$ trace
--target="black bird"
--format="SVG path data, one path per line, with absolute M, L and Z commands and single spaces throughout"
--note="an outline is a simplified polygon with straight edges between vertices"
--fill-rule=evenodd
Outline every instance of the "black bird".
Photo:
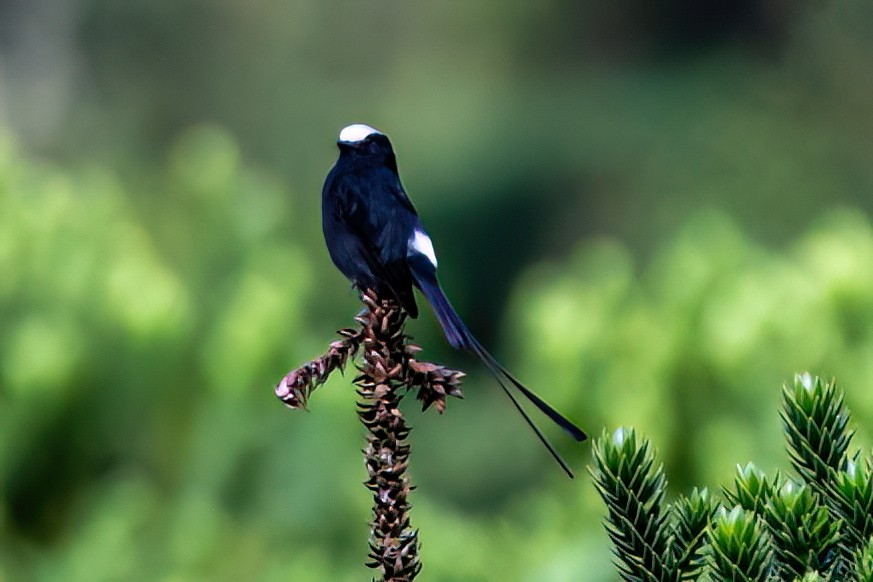
M 572 437 L 581 442 L 587 438 L 583 431 L 545 402 L 510 374 L 474 337 L 451 305 L 440 286 L 436 274 L 437 262 L 432 242 L 422 226 L 416 211 L 401 184 L 392 145 L 386 135 L 367 125 L 353 124 L 341 130 L 338 141 L 340 156 L 326 178 L 322 194 L 323 230 L 328 251 L 337 268 L 360 290 L 372 289 L 382 296 L 394 297 L 412 318 L 417 317 L 418 311 L 413 291 L 413 285 L 422 292 L 430 304 L 450 344 L 456 349 L 472 351 L 483 361 L 529 426 L 568 475 L 573 476 L 568 466 L 523 409 L 507 385 L 511 385 Z

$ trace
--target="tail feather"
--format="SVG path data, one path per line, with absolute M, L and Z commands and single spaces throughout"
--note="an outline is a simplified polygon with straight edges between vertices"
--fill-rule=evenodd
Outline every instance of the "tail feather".
M 577 426 L 561 414 L 518 380 L 489 353 L 474 337 L 469 336 L 473 343 L 475 353 L 492 369 L 492 373 L 497 376 L 498 372 L 513 385 L 531 402 L 542 412 L 578 442 L 584 442 L 588 436 Z
M 558 464 L 572 479 L 573 473 L 554 447 L 535 424 L 506 384 L 511 384 L 526 398 L 544 414 L 563 429 L 573 438 L 578 441 L 584 441 L 587 437 L 583 431 L 525 386 L 502 366 L 478 341 L 467 328 L 442 291 L 436 279 L 431 265 L 429 272 L 418 269 L 411 265 L 416 284 L 428 300 L 449 342 L 454 348 L 472 351 L 481 359 L 525 421 Z
M 431 305 L 448 341 L 453 348 L 460 350 L 474 350 L 474 343 L 470 341 L 474 339 L 441 290 L 439 286 L 425 285 L 418 285 L 423 292 Z

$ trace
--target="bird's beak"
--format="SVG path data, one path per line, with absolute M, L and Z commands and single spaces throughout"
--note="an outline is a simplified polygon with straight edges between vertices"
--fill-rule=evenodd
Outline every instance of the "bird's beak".
M 350 142 L 346 141 L 338 140 L 336 145 L 341 149 L 360 149 L 362 142 Z

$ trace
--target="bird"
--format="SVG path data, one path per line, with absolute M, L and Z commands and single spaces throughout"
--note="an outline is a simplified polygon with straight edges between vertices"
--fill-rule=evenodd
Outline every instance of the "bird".
M 322 192 L 322 226 L 328 252 L 335 266 L 361 292 L 372 289 L 381 297 L 392 297 L 413 319 L 419 315 L 413 288 L 418 289 L 428 302 L 449 343 L 453 348 L 471 352 L 478 356 L 543 445 L 569 477 L 574 477 L 571 469 L 523 408 L 513 392 L 512 387 L 579 443 L 587 439 L 587 434 L 518 380 L 486 350 L 470 331 L 447 298 L 437 278 L 437 259 L 434 246 L 400 180 L 394 150 L 387 135 L 368 125 L 358 123 L 346 126 L 340 131 L 337 142 L 339 157 L 326 177 Z

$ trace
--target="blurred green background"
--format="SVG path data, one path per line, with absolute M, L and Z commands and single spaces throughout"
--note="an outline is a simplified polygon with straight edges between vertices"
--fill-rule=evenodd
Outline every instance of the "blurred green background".
M 508 367 L 593 434 L 631 424 L 658 443 L 674 492 L 727 483 L 737 464 L 752 460 L 766 470 L 787 467 L 777 412 L 780 385 L 801 369 L 839 377 L 858 428 L 859 444 L 870 447 L 873 414 L 873 5 L 867 0 L 511 2 L 195 1 L 2 0 L 0 15 L 0 580 L 363 580 L 369 510 L 352 389 L 339 374 L 313 396 L 310 413 L 288 411 L 273 396 L 273 386 L 287 370 L 319 354 L 358 310 L 357 298 L 330 262 L 320 233 L 320 186 L 336 155 L 335 134 L 349 122 L 371 123 L 393 137 L 404 182 L 438 248 L 444 287 L 470 325 Z M 413 425 L 413 524 L 421 529 L 424 581 L 615 580 L 598 500 L 585 472 L 590 450 L 546 428 L 580 475 L 571 483 L 552 463 L 475 360 L 449 350 L 430 314 L 409 325 L 428 358 L 469 371 L 464 401 L 451 401 L 446 415 L 420 414 L 413 400 L 405 408 Z

